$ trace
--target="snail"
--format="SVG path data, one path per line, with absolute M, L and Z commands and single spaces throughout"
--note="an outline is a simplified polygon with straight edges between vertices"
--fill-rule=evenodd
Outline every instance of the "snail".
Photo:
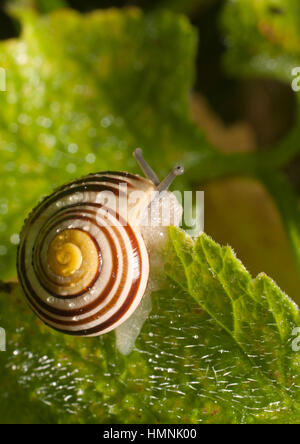
M 118 328 L 129 319 L 133 319 L 136 327 L 136 321 L 133 315 L 141 303 L 151 286 L 149 281 L 151 257 L 156 262 L 157 247 L 166 233 L 167 225 L 174 224 L 179 225 L 183 209 L 174 195 L 168 189 L 175 177 L 183 173 L 183 167 L 175 167 L 167 177 L 161 182 L 144 158 L 141 149 L 137 149 L 133 154 L 146 177 L 123 172 L 106 171 L 92 174 L 63 186 L 47 197 L 33 210 L 25 222 L 20 237 L 17 262 L 18 278 L 29 305 L 42 321 L 49 326 L 63 333 L 78 336 L 97 336 Z M 171 222 L 163 223 L 162 210 L 169 206 Z M 122 330 L 125 335 L 131 327 Z

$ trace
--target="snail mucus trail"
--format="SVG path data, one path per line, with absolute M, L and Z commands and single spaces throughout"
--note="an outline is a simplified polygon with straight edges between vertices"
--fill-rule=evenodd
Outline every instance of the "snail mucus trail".
M 47 197 L 35 208 L 26 220 L 20 236 L 17 265 L 18 275 L 23 291 L 30 306 L 43 322 L 62 333 L 78 336 L 97 336 L 115 329 L 118 349 L 125 354 L 129 353 L 151 309 L 150 292 L 159 289 L 161 282 L 159 277 L 162 266 L 162 254 L 168 238 L 168 225 L 180 225 L 182 214 L 182 208 L 175 196 L 168 189 L 175 178 L 183 173 L 183 167 L 175 167 L 165 179 L 161 182 L 143 157 L 141 149 L 137 149 L 133 154 L 146 177 L 123 172 L 106 171 L 92 174 L 63 186 Z

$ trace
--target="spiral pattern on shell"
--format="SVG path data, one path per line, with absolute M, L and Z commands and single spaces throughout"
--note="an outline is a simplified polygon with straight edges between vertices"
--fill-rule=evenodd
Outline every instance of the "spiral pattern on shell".
M 135 190 L 151 191 L 153 185 L 150 181 L 139 176 L 118 172 L 104 172 L 85 177 L 62 187 L 41 202 L 28 218 L 22 231 L 18 254 L 18 276 L 24 292 L 31 307 L 46 324 L 64 333 L 81 336 L 94 336 L 105 333 L 115 328 L 123 322 L 134 312 L 145 292 L 149 275 L 149 260 L 147 250 L 139 229 L 121 212 L 117 213 L 99 199 L 99 193 L 112 193 L 117 199 L 122 192 L 126 198 Z M 146 205 L 145 202 L 135 206 L 135 212 Z M 126 191 L 121 190 L 126 184 Z

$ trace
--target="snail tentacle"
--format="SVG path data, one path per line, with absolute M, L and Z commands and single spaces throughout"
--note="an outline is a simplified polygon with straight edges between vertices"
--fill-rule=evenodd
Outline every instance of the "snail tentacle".
M 141 148 L 137 148 L 134 152 L 133 154 L 139 165 L 147 178 L 151 180 L 155 186 L 159 185 L 160 182 L 157 175 L 146 161 L 143 156 L 143 153 Z

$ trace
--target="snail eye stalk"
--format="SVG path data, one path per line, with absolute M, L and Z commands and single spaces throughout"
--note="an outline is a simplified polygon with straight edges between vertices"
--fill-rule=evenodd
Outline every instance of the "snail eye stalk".
M 160 192 L 162 192 L 168 190 L 168 189 L 177 176 L 184 174 L 184 168 L 181 166 L 177 166 L 173 168 L 173 169 L 163 181 L 157 186 L 157 190 Z
M 155 186 L 158 186 L 160 182 L 156 174 L 152 169 L 148 163 L 146 161 L 143 156 L 143 153 L 141 148 L 137 148 L 133 153 L 133 157 L 134 156 L 143 172 L 144 172 L 145 176 L 153 182 Z
M 156 187 L 159 192 L 167 191 L 168 189 L 176 177 L 184 173 L 184 169 L 182 166 L 178 166 L 174 167 L 172 171 L 168 175 L 162 182 L 160 182 L 157 175 L 143 157 L 143 153 L 141 148 L 137 148 L 133 153 L 133 155 L 137 161 L 141 168 L 147 178 L 151 180 Z

